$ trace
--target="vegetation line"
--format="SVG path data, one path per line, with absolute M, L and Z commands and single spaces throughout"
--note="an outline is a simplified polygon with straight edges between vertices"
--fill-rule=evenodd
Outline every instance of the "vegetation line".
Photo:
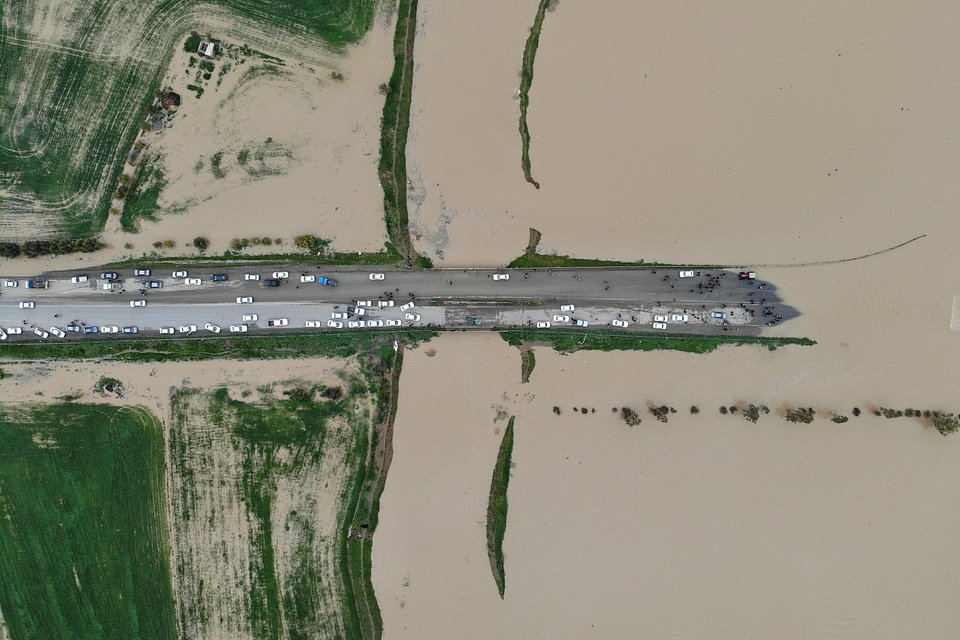
M 519 128 L 522 142 L 522 158 L 521 162 L 525 179 L 539 189 L 541 184 L 532 177 L 529 152 L 530 142 L 530 137 L 527 120 L 527 112 L 529 104 L 529 93 L 533 80 L 533 68 L 541 30 L 547 9 L 553 0 L 540 0 L 536 16 L 525 45 L 521 73 L 521 80 L 519 92 L 520 110 Z
M 741 345 L 758 344 L 771 350 L 790 345 L 810 346 L 816 344 L 813 340 L 805 338 L 746 336 L 731 336 L 725 335 L 709 336 L 678 334 L 630 334 L 559 329 L 555 331 L 519 330 L 505 330 L 500 332 L 501 337 L 512 346 L 528 346 L 532 344 L 543 344 L 551 346 L 558 352 L 568 353 L 580 350 L 599 350 L 603 351 L 624 350 L 650 351 L 655 350 L 674 350 L 692 353 L 710 353 L 723 344 Z
M 504 561 L 502 546 L 505 532 L 508 505 L 507 492 L 509 481 L 514 435 L 514 426 L 515 416 L 511 416 L 501 443 L 492 477 L 487 514 L 487 549 L 492 572 L 501 598 L 504 598 L 505 584 Z
M 528 383 L 530 376 L 535 368 L 536 362 L 534 353 L 531 348 L 521 348 L 521 383 Z
M 400 0 L 394 43 L 395 66 L 387 87 L 382 122 L 379 174 L 384 194 L 384 210 L 387 233 L 393 245 L 409 264 L 418 263 L 419 257 L 410 240 L 407 204 L 407 173 L 405 153 L 409 126 L 412 89 L 417 8 L 418 0 Z

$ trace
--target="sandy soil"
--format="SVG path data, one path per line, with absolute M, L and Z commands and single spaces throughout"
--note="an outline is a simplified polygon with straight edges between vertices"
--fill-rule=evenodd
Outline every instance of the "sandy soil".
M 899 638 L 915 634 L 949 638 L 960 626 L 960 618 L 947 595 L 960 585 L 958 490 L 956 461 L 960 442 L 906 419 L 892 421 L 865 416 L 837 426 L 821 416 L 811 425 L 791 425 L 775 414 L 794 403 L 848 412 L 854 403 L 866 408 L 867 390 L 838 392 L 826 381 L 818 385 L 802 375 L 791 376 L 795 350 L 724 349 L 712 355 L 589 353 L 561 356 L 539 347 L 531 383 L 520 386 L 520 355 L 494 335 L 444 336 L 406 357 L 390 477 L 382 501 L 381 521 L 374 549 L 374 584 L 383 610 L 385 638 L 550 636 L 560 638 L 653 636 L 658 637 Z M 499 410 L 518 415 L 506 541 L 506 599 L 500 602 L 485 556 L 484 511 L 502 423 L 493 423 Z M 773 411 L 756 425 L 717 413 L 720 403 L 751 402 L 769 403 Z M 681 411 L 662 425 L 646 413 L 647 402 L 674 405 Z M 631 429 L 610 409 L 627 405 L 643 411 L 643 423 Z M 903 407 L 916 396 L 904 389 L 890 403 Z M 416 399 L 430 395 L 432 410 L 425 414 Z M 696 417 L 686 413 L 692 403 L 702 408 Z

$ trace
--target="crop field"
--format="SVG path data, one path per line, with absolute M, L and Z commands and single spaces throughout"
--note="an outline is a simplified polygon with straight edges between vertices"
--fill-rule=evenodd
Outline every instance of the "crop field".
M 365 476 L 369 457 L 373 406 L 366 383 L 355 373 L 343 373 L 343 379 L 328 386 L 292 381 L 245 391 L 180 389 L 173 398 L 169 440 L 171 515 L 179 624 L 186 638 L 349 638 L 364 637 L 352 607 L 344 560 L 349 534 L 363 530 L 349 521 L 357 478 Z
M 82 236 L 96 235 L 105 225 L 114 186 L 170 59 L 188 32 L 214 29 L 250 46 L 286 50 L 309 62 L 311 55 L 357 42 L 369 30 L 381 6 L 379 0 L 215 0 L 203 3 L 179 0 L 0 0 L 0 239 L 17 240 L 65 235 Z
M 147 410 L 95 405 L 59 405 L 45 406 L 0 404 L 0 619 L 7 625 L 7 637 L 0 622 L 0 637 L 16 640 L 32 638 L 173 639 L 176 633 L 165 516 L 163 435 L 161 425 Z

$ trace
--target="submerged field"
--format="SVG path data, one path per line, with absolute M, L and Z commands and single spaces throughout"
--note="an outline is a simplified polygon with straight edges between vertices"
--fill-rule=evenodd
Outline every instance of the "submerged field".
M 0 609 L 11 639 L 35 638 L 174 639 L 176 635 L 164 509 L 163 437 L 160 423 L 147 410 L 95 405 L 5 405 L 0 406 Z
M 0 238 L 22 239 L 60 234 L 91 235 L 102 230 L 118 175 L 172 54 L 191 30 L 214 31 L 261 49 L 269 48 L 281 55 L 293 54 L 306 65 L 315 62 L 331 51 L 359 41 L 370 28 L 380 6 L 378 0 L 336 0 L 320 3 L 303 0 L 219 0 L 201 5 L 183 0 L 151 0 L 134 4 L 120 0 L 3 0 L 0 8 L 0 146 Z

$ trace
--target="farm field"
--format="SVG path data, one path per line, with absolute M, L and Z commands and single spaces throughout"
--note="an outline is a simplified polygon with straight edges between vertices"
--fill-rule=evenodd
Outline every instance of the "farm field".
M 92 405 L 36 405 L 0 404 L 0 608 L 10 639 L 35 638 L 174 639 L 176 635 L 164 503 L 163 435 L 159 421 L 145 409 Z
M 135 3 L 118 0 L 4 0 L 0 5 L 0 60 L 0 167 L 0 239 L 23 239 L 61 235 L 94 236 L 104 227 L 113 192 L 128 152 L 173 56 L 191 30 L 206 32 L 318 68 L 332 55 L 361 40 L 370 29 L 381 7 L 377 0 L 337 0 L 320 4 L 303 0 L 220 0 L 202 5 L 185 1 L 157 0 Z

